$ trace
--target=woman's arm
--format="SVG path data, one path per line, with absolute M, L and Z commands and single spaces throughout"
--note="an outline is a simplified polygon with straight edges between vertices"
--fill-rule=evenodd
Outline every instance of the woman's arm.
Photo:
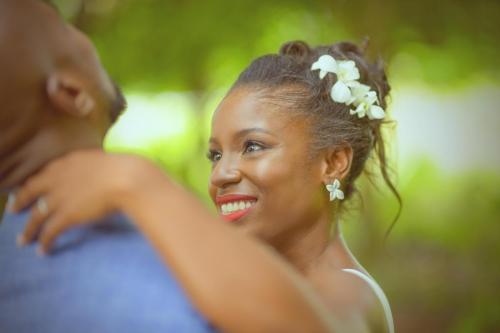
M 331 316 L 326 309 L 319 301 L 307 283 L 270 248 L 242 233 L 233 226 L 227 225 L 211 214 L 193 195 L 174 183 L 155 168 L 146 166 L 149 181 L 135 182 L 125 187 L 121 193 L 119 206 L 137 225 L 150 241 L 177 277 L 197 307 L 222 331 L 234 332 L 335 332 Z
M 151 162 L 135 156 L 107 154 L 100 151 L 86 151 L 74 153 L 54 162 L 28 181 L 19 192 L 13 210 L 19 210 L 42 196 L 47 203 L 47 211 L 43 214 L 35 207 L 22 238 L 23 242 L 31 242 L 37 235 L 42 248 L 48 251 L 55 238 L 66 229 L 100 218 L 119 209 L 130 217 L 149 240 L 183 286 L 193 303 L 216 327 L 226 332 L 345 332 L 334 327 L 334 320 L 306 281 L 272 250 L 260 242 L 242 233 L 236 228 L 221 221 L 210 213 L 195 196 L 173 182 Z

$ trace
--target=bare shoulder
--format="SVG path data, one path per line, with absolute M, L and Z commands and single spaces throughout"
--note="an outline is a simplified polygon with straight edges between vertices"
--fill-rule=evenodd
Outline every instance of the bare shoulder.
M 326 265 L 317 271 L 310 279 L 321 298 L 332 312 L 339 318 L 343 319 L 346 324 L 346 331 L 361 332 L 392 332 L 392 316 L 388 307 L 386 298 L 382 290 L 374 280 L 362 268 L 355 265 L 349 265 L 347 269 L 340 268 L 336 265 Z

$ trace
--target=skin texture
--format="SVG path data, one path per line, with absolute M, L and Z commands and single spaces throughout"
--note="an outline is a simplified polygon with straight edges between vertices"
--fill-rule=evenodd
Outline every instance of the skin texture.
M 308 151 L 310 136 L 308 132 L 309 126 L 306 122 L 287 118 L 285 112 L 274 110 L 260 101 L 257 94 L 245 89 L 239 89 L 230 94 L 221 104 L 213 116 L 212 131 L 209 148 L 209 156 L 212 162 L 212 170 L 209 186 L 209 193 L 215 204 L 217 195 L 242 194 L 253 196 L 258 200 L 250 213 L 236 223 L 249 233 L 257 236 L 282 252 L 287 252 L 299 236 L 307 233 L 316 225 L 310 221 L 322 220 L 325 227 L 329 225 L 329 220 L 325 190 L 319 186 L 322 181 L 322 171 L 320 157 L 309 158 Z
M 268 104 L 258 89 L 251 87 L 241 87 L 228 94 L 214 114 L 208 155 L 212 163 L 209 192 L 215 204 L 217 195 L 240 194 L 256 197 L 257 201 L 249 213 L 234 223 L 245 232 L 260 239 L 273 247 L 312 283 L 325 303 L 335 314 L 347 318 L 355 312 L 368 319 L 366 324 L 360 326 L 376 326 L 377 317 L 381 316 L 377 300 L 370 289 L 362 282 L 345 276 L 341 269 L 350 268 L 364 271 L 351 254 L 342 238 L 336 215 L 338 201 L 332 203 L 324 186 L 336 178 L 342 180 L 348 173 L 352 158 L 352 151 L 346 147 L 314 152 L 311 146 L 311 124 L 303 117 L 291 117 L 288 110 Z M 221 215 L 220 204 L 217 210 Z
M 335 323 L 315 297 L 311 289 L 289 266 L 264 245 L 243 235 L 214 217 L 189 193 L 174 184 L 151 163 L 134 156 L 104 154 L 100 149 L 103 138 L 112 121 L 123 108 L 123 100 L 100 64 L 93 46 L 85 36 L 63 22 L 54 9 L 36 0 L 0 0 L 0 71 L 0 96 L 2 103 L 0 110 L 0 188 L 3 194 L 17 187 L 18 199 L 10 209 L 15 212 L 44 195 L 49 205 L 49 215 L 43 217 L 34 205 L 29 229 L 37 225 L 42 246 L 48 252 L 51 237 L 69 227 L 120 209 L 135 221 L 179 279 L 194 303 L 216 326 L 227 332 L 255 331 L 290 332 L 335 332 Z M 275 307 L 277 311 L 262 313 L 262 303 Z M 243 274 L 249 263 L 257 273 L 253 275 Z M 18 240 L 28 242 L 28 234 Z M 131 179 L 140 179 L 139 183 L 129 183 Z
M 30 179 L 19 192 L 13 209 L 18 210 L 42 195 L 48 203 L 49 213 L 43 216 L 36 208 L 25 232 L 19 240 L 21 244 L 31 243 L 38 237 L 43 253 L 48 252 L 55 238 L 67 229 L 118 210 L 130 216 L 149 239 L 182 283 L 200 310 L 219 327 L 225 331 L 241 331 L 242 322 L 252 319 L 248 326 L 249 331 L 315 331 L 349 332 L 378 331 L 382 318 L 377 301 L 368 285 L 341 273 L 342 268 L 361 269 L 344 244 L 338 226 L 334 224 L 335 234 L 332 239 L 329 234 L 330 216 L 334 211 L 323 185 L 333 177 L 345 177 L 351 158 L 350 149 L 326 150 L 311 158 L 308 142 L 309 128 L 301 118 L 287 121 L 284 114 L 268 108 L 253 91 L 244 89 L 232 92 L 221 104 L 214 117 L 210 148 L 213 168 L 210 184 L 210 195 L 234 193 L 251 195 L 258 198 L 254 208 L 245 218 L 235 223 L 226 223 L 211 215 L 198 201 L 149 163 L 137 157 L 107 154 L 97 151 L 78 152 L 52 163 L 39 174 Z M 270 319 L 263 315 L 261 305 L 266 304 L 271 308 Z M 290 188 L 306 193 L 309 200 L 302 200 Z M 82 187 L 82 178 L 86 184 L 79 193 L 70 195 L 75 187 Z M 251 297 L 259 302 L 241 302 Z M 291 325 L 290 317 L 298 320 Z M 196 276 L 204 276 L 201 282 Z M 254 130 L 247 133 L 248 126 Z
M 117 90 L 100 64 L 94 48 L 86 36 L 63 21 L 55 10 L 39 1 L 29 0 L 1 0 L 0 5 L 0 46 L 2 53 L 0 60 L 0 71 L 2 75 L 0 82 L 0 98 L 2 105 L 0 112 L 0 193 L 8 191 L 39 169 L 49 161 L 75 149 L 100 147 L 105 133 L 112 121 L 124 107 L 124 100 Z
M 332 207 L 323 186 L 334 178 L 342 179 L 348 171 L 351 158 L 349 149 L 329 149 L 312 159 L 308 158 L 308 128 L 303 121 L 287 122 L 282 113 L 269 109 L 252 90 L 234 91 L 223 101 L 214 118 L 212 148 L 222 151 L 222 159 L 215 164 L 209 186 L 212 195 L 236 192 L 249 193 L 259 198 L 254 210 L 238 229 L 212 215 L 195 197 L 173 182 L 150 162 L 136 156 L 105 154 L 100 149 L 104 134 L 123 106 L 120 95 L 100 64 L 93 47 L 85 36 L 63 22 L 52 8 L 33 0 L 0 0 L 0 45 L 2 52 L 0 59 L 0 95 L 3 105 L 0 111 L 0 188 L 3 192 L 19 187 L 12 211 L 18 211 L 43 196 L 50 208 L 46 216 L 34 206 L 27 229 L 18 239 L 20 246 L 38 239 L 42 253 L 47 253 L 56 237 L 67 229 L 97 219 L 115 211 L 122 211 L 136 223 L 177 277 L 198 309 L 222 331 L 233 332 L 360 332 L 360 326 L 368 327 L 371 310 L 360 305 L 369 304 L 370 292 L 344 276 L 338 276 L 338 267 L 349 267 L 354 264 L 337 231 L 333 242 L 328 236 Z M 233 134 L 245 127 L 264 127 L 271 134 L 261 139 L 273 147 L 242 155 L 242 140 Z

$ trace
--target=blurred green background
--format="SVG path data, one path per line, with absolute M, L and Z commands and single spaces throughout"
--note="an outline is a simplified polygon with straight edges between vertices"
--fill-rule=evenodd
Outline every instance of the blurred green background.
M 211 114 L 241 70 L 256 56 L 277 51 L 284 41 L 301 39 L 313 44 L 328 44 L 342 40 L 360 41 L 367 35 L 371 40 L 369 52 L 386 60 L 389 78 L 393 88 L 389 112 L 398 125 L 389 130 L 391 156 L 396 180 L 404 201 L 402 214 L 390 236 L 384 241 L 384 235 L 397 211 L 397 202 L 381 184 L 378 189 L 361 178 L 362 193 L 351 202 L 344 219 L 344 228 L 354 253 L 384 288 L 392 303 L 397 332 L 500 332 L 500 112 L 500 2 L 495 0 L 390 1 L 220 0 L 209 1 L 175 0 L 55 0 L 65 17 L 92 37 L 109 72 L 124 89 L 129 101 L 129 108 L 108 136 L 106 145 L 109 150 L 139 152 L 157 161 L 174 177 L 191 188 L 208 204 L 206 193 L 209 166 L 205 153 Z

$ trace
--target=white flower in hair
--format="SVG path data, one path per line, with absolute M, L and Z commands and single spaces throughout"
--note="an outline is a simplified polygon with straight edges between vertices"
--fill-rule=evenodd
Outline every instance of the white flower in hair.
M 312 71 L 316 70 L 320 70 L 319 75 L 320 79 L 323 79 L 326 75 L 328 73 L 336 73 L 337 69 L 337 62 L 332 56 L 328 55 L 321 55 L 318 60 L 312 64 L 311 69 Z
M 350 114 L 356 114 L 360 118 L 366 116 L 370 119 L 383 119 L 385 115 L 384 110 L 378 105 L 378 100 L 376 92 L 371 90 L 369 86 L 362 84 L 358 84 L 352 88 L 352 99 L 349 101 L 357 108 L 354 110 L 350 109 Z
M 312 64 L 311 70 L 320 70 L 319 75 L 320 79 L 322 79 L 329 73 L 333 73 L 337 74 L 337 81 L 331 91 L 331 96 L 333 100 L 339 103 L 345 103 L 351 99 L 350 87 L 358 83 L 356 80 L 360 78 L 359 72 L 353 61 L 337 61 L 330 55 L 321 55 L 317 61 Z
M 363 84 L 362 84 L 358 82 L 358 83 L 352 86 L 351 89 L 351 98 L 346 104 L 350 105 L 352 104 L 356 104 L 355 102 L 358 100 L 362 99 L 367 95 L 370 90 L 370 86 Z
M 322 55 L 311 65 L 311 71 L 320 70 L 319 76 L 321 80 L 329 73 L 335 73 L 337 77 L 337 81 L 331 89 L 330 94 L 333 101 L 339 103 L 348 105 L 352 105 L 356 108 L 350 110 L 350 114 L 355 114 L 360 118 L 366 116 L 370 119 L 382 119 L 386 116 L 383 108 L 378 105 L 379 103 L 376 92 L 372 91 L 370 87 L 359 82 L 360 74 L 355 62 L 351 60 L 337 60 L 329 55 Z
M 332 201 L 336 199 L 343 200 L 344 198 L 344 194 L 342 190 L 340 188 L 341 185 L 339 180 L 337 179 L 335 179 L 332 184 L 328 184 L 327 183 L 326 188 L 330 193 L 330 201 Z
M 338 61 L 336 75 L 337 73 L 337 81 L 334 85 L 331 90 L 331 96 L 334 101 L 340 103 L 346 103 L 352 99 L 351 88 L 359 84 L 357 80 L 360 78 L 360 73 L 356 66 L 354 61 L 349 60 L 347 61 Z

